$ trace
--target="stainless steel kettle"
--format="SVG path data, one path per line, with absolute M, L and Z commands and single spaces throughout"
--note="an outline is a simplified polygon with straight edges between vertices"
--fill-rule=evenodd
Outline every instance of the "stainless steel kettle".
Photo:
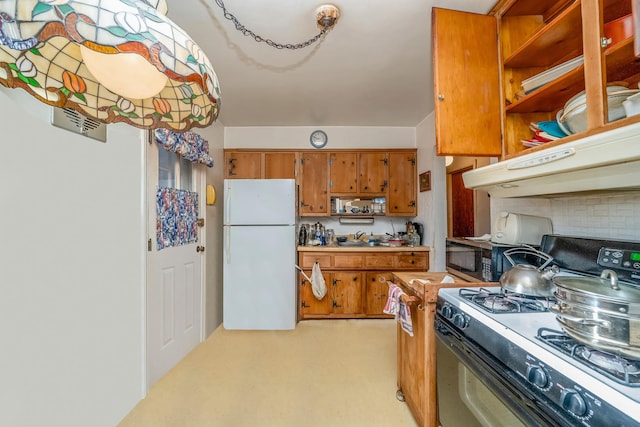
M 505 251 L 504 255 L 513 267 L 500 276 L 500 284 L 503 290 L 525 295 L 539 297 L 552 297 L 555 290 L 555 285 L 551 279 L 559 272 L 558 266 L 554 266 L 546 268 L 553 259 L 550 255 L 528 246 L 518 247 Z M 527 264 L 516 264 L 511 256 L 516 253 L 526 255 L 528 254 L 536 256 L 544 260 L 544 263 L 539 267 Z

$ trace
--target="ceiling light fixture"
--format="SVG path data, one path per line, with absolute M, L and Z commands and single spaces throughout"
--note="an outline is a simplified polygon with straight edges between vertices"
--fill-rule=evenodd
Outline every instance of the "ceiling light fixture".
M 167 17 L 167 0 L 15 0 L 0 2 L 0 84 L 10 88 L 22 88 L 44 103 L 58 107 L 71 108 L 84 115 L 105 123 L 123 122 L 142 129 L 164 128 L 182 132 L 194 127 L 207 127 L 219 116 L 220 90 L 218 80 L 208 59 L 194 41 Z
M 316 42 L 331 30 L 335 26 L 340 15 L 340 11 L 337 6 L 330 4 L 323 4 L 316 9 L 316 22 L 321 31 L 314 37 L 304 42 L 293 44 L 288 44 L 278 43 L 258 35 L 241 24 L 235 16 L 227 10 L 222 0 L 215 0 L 216 4 L 222 9 L 225 18 L 233 22 L 237 30 L 247 36 L 251 36 L 257 42 L 263 42 L 272 47 L 279 49 L 288 49 L 292 50 L 304 48 Z

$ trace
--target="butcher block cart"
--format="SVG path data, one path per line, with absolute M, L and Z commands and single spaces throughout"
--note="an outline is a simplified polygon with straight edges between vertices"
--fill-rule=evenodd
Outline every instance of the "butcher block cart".
M 435 427 L 439 425 L 438 417 L 436 373 L 436 335 L 434 327 L 434 323 L 438 290 L 444 287 L 469 287 L 486 286 L 484 282 L 468 283 L 450 275 L 454 283 L 441 283 L 448 273 L 442 272 L 393 272 L 393 282 L 403 290 L 406 295 L 402 296 L 403 301 L 410 304 L 411 315 L 413 330 L 413 337 L 406 333 L 398 322 L 397 341 L 397 398 L 406 402 L 420 427 Z

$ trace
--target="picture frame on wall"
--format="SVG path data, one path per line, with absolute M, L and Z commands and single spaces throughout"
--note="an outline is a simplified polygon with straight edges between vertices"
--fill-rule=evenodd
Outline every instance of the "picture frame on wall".
M 427 171 L 422 173 L 419 175 L 419 186 L 420 192 L 429 191 L 431 190 L 431 171 Z

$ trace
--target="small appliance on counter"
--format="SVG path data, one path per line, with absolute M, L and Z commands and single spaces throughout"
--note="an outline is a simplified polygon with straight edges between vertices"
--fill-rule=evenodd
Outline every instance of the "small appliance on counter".
M 539 245 L 543 235 L 548 234 L 552 234 L 552 224 L 550 219 L 545 217 L 506 212 L 501 212 L 493 223 L 491 232 L 492 242 L 496 243 L 518 245 L 524 244 Z

